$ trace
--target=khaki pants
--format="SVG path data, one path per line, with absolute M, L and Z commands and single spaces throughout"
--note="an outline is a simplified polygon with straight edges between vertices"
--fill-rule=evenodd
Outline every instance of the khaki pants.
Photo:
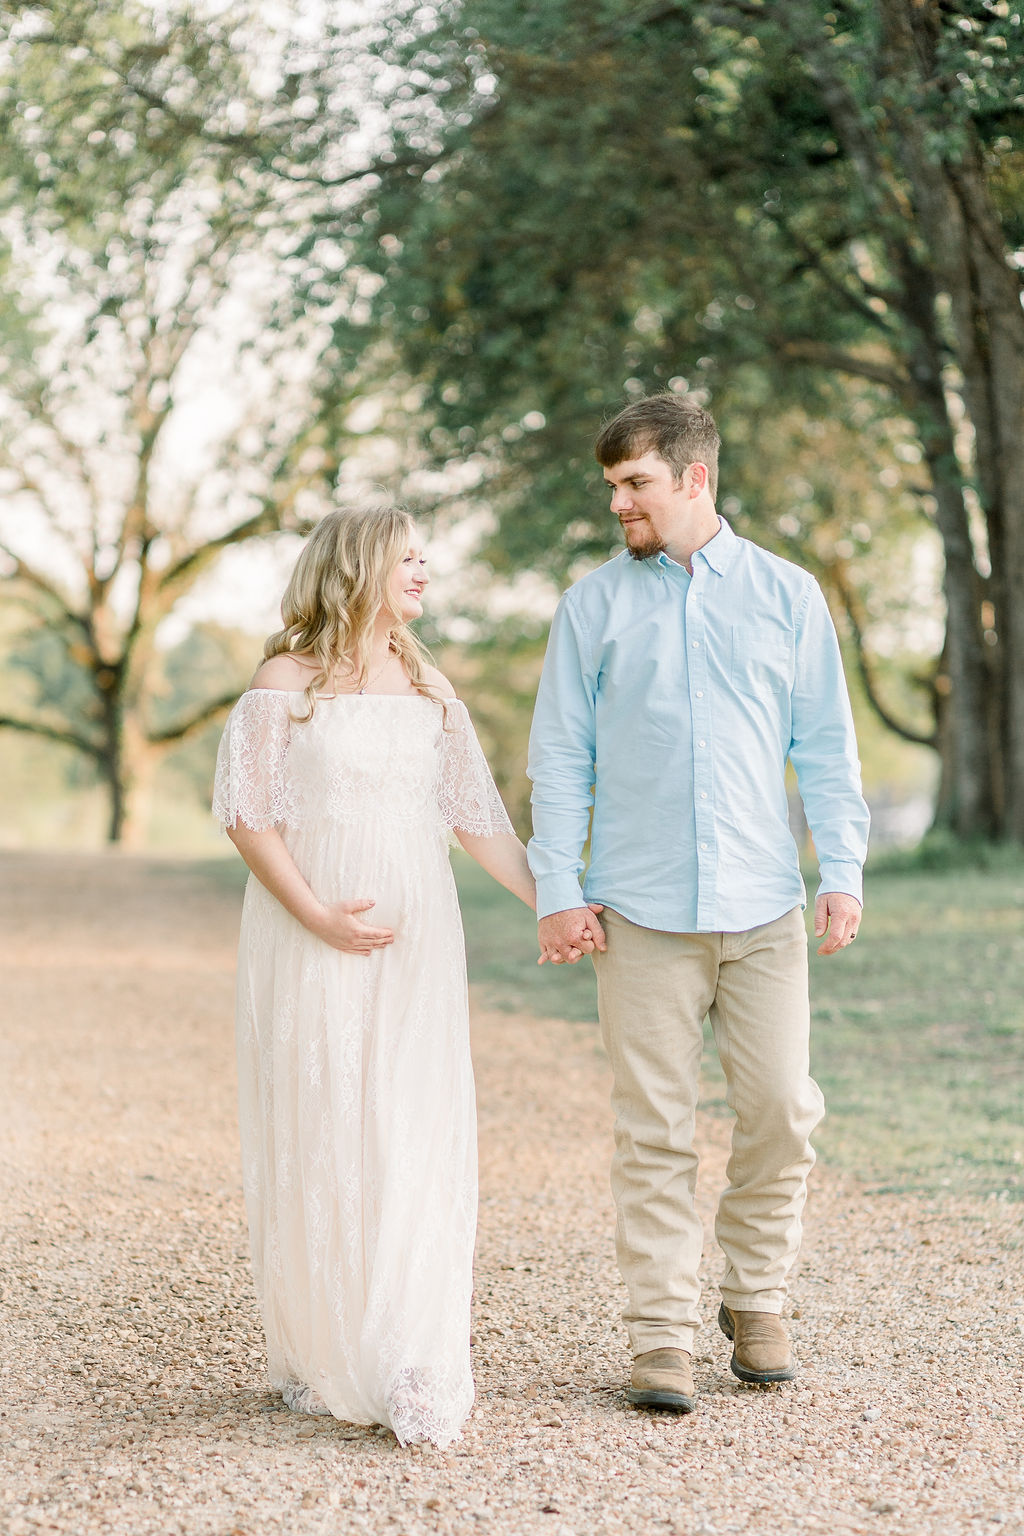
M 821 1092 L 809 1075 L 809 1017 L 806 932 L 799 908 L 769 923 L 742 933 L 677 934 L 642 928 L 607 908 L 601 917 L 607 936 L 607 952 L 594 954 L 603 1036 L 614 1074 L 615 1148 L 611 1182 L 617 1210 L 616 1249 L 629 1300 L 624 1315 L 634 1356 L 662 1346 L 692 1351 L 697 1326 L 703 1227 L 693 1204 L 698 1161 L 693 1149 L 704 1017 L 709 1014 L 735 1120 L 727 1177 L 716 1220 L 716 1236 L 727 1260 L 721 1293 L 730 1309 L 780 1312 L 786 1292 L 786 1278 L 799 1249 L 807 1175 L 815 1159 L 808 1138 L 825 1111 Z

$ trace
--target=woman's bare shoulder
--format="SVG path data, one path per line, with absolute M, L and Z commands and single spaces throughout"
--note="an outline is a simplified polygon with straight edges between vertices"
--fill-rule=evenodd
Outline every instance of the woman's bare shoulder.
M 258 668 L 249 685 L 250 689 L 266 689 L 288 691 L 300 691 L 306 688 L 319 669 L 315 659 L 288 653 L 282 653 L 267 660 Z
M 438 669 L 432 666 L 425 666 L 423 670 L 424 681 L 439 694 L 446 698 L 456 698 L 456 690 L 447 677 Z

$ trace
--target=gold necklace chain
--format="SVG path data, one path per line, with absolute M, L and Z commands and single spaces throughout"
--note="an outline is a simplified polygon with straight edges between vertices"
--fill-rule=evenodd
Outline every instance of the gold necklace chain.
M 365 694 L 367 690 L 383 673 L 390 661 L 392 656 L 391 643 L 389 639 L 388 646 L 388 652 L 382 665 L 373 675 L 369 677 L 364 685 L 358 691 L 359 695 Z

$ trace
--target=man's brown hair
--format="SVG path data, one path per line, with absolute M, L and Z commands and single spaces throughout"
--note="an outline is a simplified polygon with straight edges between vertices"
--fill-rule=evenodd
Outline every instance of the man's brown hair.
M 691 396 L 663 393 L 639 400 L 622 410 L 602 428 L 595 445 L 595 454 L 599 463 L 607 468 L 655 450 L 669 466 L 678 482 L 686 468 L 695 461 L 706 464 L 709 472 L 708 487 L 713 501 L 716 497 L 718 478 L 718 457 L 721 439 L 713 417 Z

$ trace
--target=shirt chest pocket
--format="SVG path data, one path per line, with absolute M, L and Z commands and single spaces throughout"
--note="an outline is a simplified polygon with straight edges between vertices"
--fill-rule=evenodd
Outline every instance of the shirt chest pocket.
M 770 625 L 747 625 L 733 627 L 731 649 L 731 683 L 738 692 L 756 698 L 788 697 L 794 685 L 794 647 L 791 635 Z

